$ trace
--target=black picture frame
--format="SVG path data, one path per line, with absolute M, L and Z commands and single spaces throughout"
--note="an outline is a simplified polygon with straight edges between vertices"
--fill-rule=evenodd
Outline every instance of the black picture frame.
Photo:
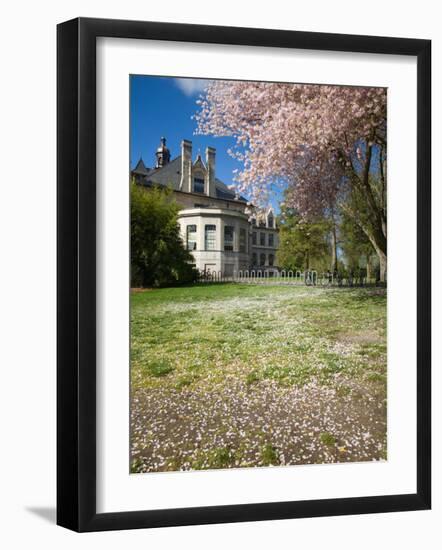
M 430 509 L 431 503 L 431 462 L 430 283 L 431 272 L 430 245 L 431 83 L 431 40 L 347 35 L 149 22 L 80 18 L 57 25 L 58 58 L 57 63 L 57 140 L 58 219 L 57 308 L 58 335 L 57 340 L 57 524 L 79 532 L 170 526 L 402 511 Z M 412 56 L 417 58 L 417 353 L 416 361 L 417 375 L 417 493 L 354 498 L 232 505 L 109 513 L 96 513 L 96 238 L 96 37 L 108 37 L 270 47 Z

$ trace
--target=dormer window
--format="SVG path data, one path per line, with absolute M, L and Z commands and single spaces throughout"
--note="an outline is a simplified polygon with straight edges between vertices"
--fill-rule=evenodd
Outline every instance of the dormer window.
M 274 218 L 272 213 L 271 212 L 268 216 L 268 226 L 269 228 L 273 228 L 274 226 Z
M 193 183 L 194 183 L 193 187 L 193 191 L 196 193 L 199 193 L 204 194 L 204 192 L 205 182 L 203 178 L 194 178 Z

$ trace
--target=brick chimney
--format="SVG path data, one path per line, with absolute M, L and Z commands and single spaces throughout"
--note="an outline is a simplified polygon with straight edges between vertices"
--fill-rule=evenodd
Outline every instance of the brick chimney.
M 192 142 L 188 140 L 182 140 L 181 145 L 181 173 L 180 190 L 184 192 L 192 192 Z
M 207 177 L 207 182 L 206 186 L 207 194 L 212 197 L 216 197 L 215 176 L 215 161 L 216 149 L 212 147 L 206 147 L 206 155 Z

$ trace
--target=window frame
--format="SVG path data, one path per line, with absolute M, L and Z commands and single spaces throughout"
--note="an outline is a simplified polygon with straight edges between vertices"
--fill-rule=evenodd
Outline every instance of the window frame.
M 235 226 L 231 225 L 224 225 L 223 236 L 223 247 L 224 251 L 232 252 L 235 251 Z M 232 230 L 231 241 L 231 245 L 230 242 L 228 240 L 229 244 L 226 244 L 226 231 L 227 229 Z
M 197 242 L 198 229 L 197 224 L 190 224 L 186 225 L 186 248 L 188 251 L 192 251 L 197 250 L 198 247 Z M 189 248 L 189 232 L 190 234 L 189 228 L 191 228 L 191 226 L 195 228 L 193 232 L 195 235 L 194 243 L 194 247 L 193 248 Z
M 204 249 L 205 251 L 209 251 L 216 250 L 216 244 L 217 228 L 216 224 L 205 224 L 204 229 Z M 213 242 L 213 248 L 209 247 L 208 246 L 208 242 L 209 242 Z M 214 235 L 213 241 L 211 238 L 210 241 L 209 241 L 208 236 Z M 209 233 L 210 230 L 213 233 Z M 211 229 L 208 228 L 213 228 Z

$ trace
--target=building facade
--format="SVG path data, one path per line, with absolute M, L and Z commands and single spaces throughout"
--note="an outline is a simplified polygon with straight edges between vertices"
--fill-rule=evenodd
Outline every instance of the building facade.
M 182 239 L 194 259 L 195 267 L 201 271 L 220 273 L 224 276 L 229 276 L 240 270 L 276 270 L 276 254 L 278 247 L 278 231 L 274 214 L 272 209 L 258 213 L 247 201 L 244 197 L 239 196 L 216 177 L 215 163 L 217 151 L 211 147 L 206 148 L 204 161 L 199 153 L 193 161 L 191 141 L 185 140 L 181 141 L 181 154 L 172 159 L 165 138 L 161 138 L 160 145 L 155 153 L 156 159 L 155 168 L 148 168 L 141 158 L 131 172 L 131 176 L 137 183 L 147 188 L 155 186 L 167 187 L 173 190 L 175 198 L 180 207 L 178 218 Z

